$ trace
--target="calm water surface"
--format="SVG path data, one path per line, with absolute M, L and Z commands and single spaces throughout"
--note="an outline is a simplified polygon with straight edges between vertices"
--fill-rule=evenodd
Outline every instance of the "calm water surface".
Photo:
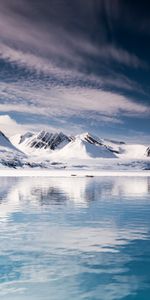
M 150 300 L 150 177 L 138 178 L 117 178 L 112 178 L 10 178 L 0 178 L 0 300 L 115 300 L 119 299 L 128 300 Z

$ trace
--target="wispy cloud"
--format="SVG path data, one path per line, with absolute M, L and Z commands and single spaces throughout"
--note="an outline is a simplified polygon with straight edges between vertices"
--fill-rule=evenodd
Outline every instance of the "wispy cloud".
M 87 65 L 87 55 L 100 59 L 102 64 L 104 59 L 107 61 L 113 61 L 117 63 L 137 68 L 146 66 L 146 64 L 134 54 L 130 53 L 126 50 L 109 43 L 104 35 L 105 31 L 104 25 L 101 21 L 101 30 L 100 34 L 101 38 L 99 42 L 94 42 L 84 31 L 72 32 L 70 27 L 66 27 L 65 17 L 70 23 L 70 17 L 72 16 L 67 15 L 67 8 L 63 0 L 63 9 L 61 13 L 56 10 L 57 5 L 52 4 L 51 11 L 48 2 L 47 5 L 49 18 L 42 19 L 45 17 L 44 12 L 39 15 L 40 11 L 36 10 L 37 15 L 34 15 L 34 8 L 32 8 L 32 3 L 23 0 L 19 2 L 15 0 L 13 2 L 6 0 L 8 1 L 2 1 L 0 15 L 0 32 L 2 43 L 0 46 L 1 52 L 1 57 L 22 66 L 39 71 L 47 72 L 54 68 L 54 63 L 58 66 L 71 67 L 76 70 L 81 69 L 81 66 Z M 93 14 L 89 9 L 88 5 L 86 9 L 87 16 L 83 16 L 87 19 L 88 14 L 97 23 L 96 18 L 97 16 L 95 7 L 93 5 Z M 77 23 L 77 28 L 81 26 L 83 21 L 79 19 L 80 24 Z M 83 0 L 80 5 L 82 14 L 83 12 Z M 97 7 L 103 10 L 103 6 L 102 4 Z M 59 6 L 61 6 L 61 4 L 58 0 Z M 108 4 L 107 6 L 107 15 L 108 13 Z M 41 17 L 41 21 L 37 19 Z M 90 29 L 94 31 L 94 27 Z M 56 72 L 58 71 L 56 67 Z
M 150 113 L 149 105 L 143 103 L 145 94 L 141 83 L 132 76 L 127 75 L 127 69 L 136 71 L 149 69 L 148 64 L 139 56 L 124 45 L 119 44 L 115 34 L 115 30 L 119 25 L 118 21 L 123 14 L 123 10 L 124 6 L 123 1 L 116 0 L 112 1 L 108 0 L 101 1 L 81 0 L 72 1 L 69 6 L 67 0 L 57 1 L 51 1 L 45 0 L 43 4 L 40 0 L 36 5 L 34 1 L 24 0 L 1 0 L 0 19 L 0 57 L 2 61 L 7 67 L 1 71 L 1 76 L 0 111 L 4 113 L 17 112 L 31 115 L 55 118 L 68 118 L 77 116 L 85 120 L 97 121 L 98 122 L 118 124 L 123 122 L 123 116 L 134 116 L 138 117 L 145 116 L 149 117 Z M 135 101 L 134 93 L 139 93 L 139 99 L 142 101 Z M 10 69 L 13 74 L 9 76 Z M 128 26 L 124 22 L 123 26 Z M 32 73 L 32 81 L 30 77 Z
M 47 87 L 47 88 L 40 86 L 39 87 L 30 85 L 30 88 L 24 84 L 19 84 L 1 83 L 1 98 L 2 99 L 0 106 L 0 110 L 4 112 L 14 111 L 19 112 L 33 113 L 45 116 L 71 116 L 76 114 L 80 115 L 89 116 L 95 118 L 94 111 L 96 115 L 97 114 L 104 114 L 107 116 L 118 116 L 119 118 L 123 115 L 141 115 L 150 114 L 150 109 L 148 106 L 134 102 L 124 96 L 110 92 L 96 89 L 88 88 L 81 88 L 77 87 L 73 88 L 67 87 L 53 87 L 51 90 L 51 87 Z
M 47 75 L 53 75 L 65 81 L 67 76 L 73 80 L 78 78 L 77 86 L 81 80 L 89 80 L 93 85 L 93 81 L 100 85 L 110 84 L 122 88 L 122 86 L 128 89 L 133 89 L 135 84 L 132 79 L 131 83 L 126 76 L 123 76 L 118 70 L 114 75 L 111 63 L 134 68 L 143 68 L 147 67 L 146 63 L 139 58 L 133 53 L 128 52 L 127 50 L 117 46 L 115 43 L 108 41 L 105 22 L 97 17 L 97 10 L 100 14 L 105 13 L 110 27 L 112 17 L 115 17 L 120 9 L 119 1 L 115 1 L 115 5 L 113 7 L 110 1 L 101 1 L 94 4 L 87 0 L 86 7 L 84 1 L 77 1 L 76 5 L 72 2 L 72 6 L 68 6 L 66 0 L 53 2 L 46 1 L 44 6 L 40 2 L 36 8 L 32 2 L 23 0 L 19 1 L 2 0 L 0 14 L 0 34 L 1 38 L 0 51 L 0 57 L 5 61 L 20 68 L 24 68 L 30 71 Z M 99 30 L 98 41 L 90 36 L 88 29 L 94 36 L 96 28 L 100 28 Z M 80 8 L 77 20 L 75 12 Z M 89 28 L 84 28 L 84 21 Z M 76 27 L 72 26 L 72 22 L 76 23 Z M 94 61 L 96 60 L 98 75 Z M 91 18 L 91 23 L 87 22 Z M 102 69 L 102 74 L 99 70 Z M 114 76 L 117 77 L 114 81 Z

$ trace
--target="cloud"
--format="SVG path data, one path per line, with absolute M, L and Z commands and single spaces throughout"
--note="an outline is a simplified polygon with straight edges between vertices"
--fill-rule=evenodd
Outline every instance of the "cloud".
M 28 131 L 36 132 L 41 130 L 45 128 L 46 129 L 52 131 L 56 131 L 56 128 L 49 125 L 45 125 L 38 123 L 40 124 L 33 124 L 31 123 L 25 124 L 14 121 L 16 120 L 12 118 L 8 115 L 0 115 L 0 131 L 2 131 L 5 135 L 9 137 L 19 133 L 20 134 L 22 134 Z
M 140 81 L 140 85 L 133 76 L 128 76 L 126 70 L 130 68 L 130 75 L 132 69 L 136 72 L 147 69 L 148 67 L 144 60 L 134 52 L 135 49 L 131 52 L 127 46 L 117 43 L 117 39 L 114 33 L 116 28 L 122 29 L 127 25 L 119 21 L 123 13 L 124 6 L 123 1 L 114 0 L 113 5 L 110 0 L 101 1 L 81 0 L 72 1 L 70 5 L 66 0 L 51 1 L 47 0 L 38 2 L 26 0 L 1 0 L 0 21 L 0 56 L 2 62 L 0 90 L 0 112 L 5 113 L 16 112 L 22 114 L 34 115 L 39 123 L 41 117 L 54 119 L 58 118 L 67 120 L 71 118 L 82 118 L 82 121 L 98 122 L 114 124 L 123 123 L 123 116 L 149 116 L 150 112 L 148 105 L 133 101 L 133 95 L 139 95 L 138 99 L 144 100 L 145 92 Z M 73 131 L 75 129 L 72 123 Z
M 115 47 L 111 45 L 108 45 L 102 48 L 101 48 L 100 52 L 100 56 L 103 58 L 111 60 L 118 63 L 129 67 L 138 68 L 147 68 L 147 66 L 146 62 L 145 62 L 140 59 L 135 55 L 123 49 Z
M 84 127 L 82 125 L 78 125 L 78 127 L 70 121 L 70 123 L 69 129 L 65 121 L 60 122 L 60 120 L 58 126 L 53 126 L 49 123 L 50 124 L 44 124 L 37 121 L 38 122 L 30 123 L 32 122 L 24 123 L 20 123 L 15 120 L 8 115 L 0 115 L 0 131 L 2 131 L 6 136 L 10 137 L 16 134 L 23 134 L 28 131 L 36 133 L 37 132 L 44 130 L 46 130 L 50 132 L 61 132 L 63 127 L 63 129 L 64 133 L 69 135 L 72 134 L 79 134 L 79 132 L 83 132 L 84 131 Z M 62 124 L 62 126 L 60 126 L 61 122 Z
M 6 83 L 1 82 L 5 89 L 1 94 L 1 102 L 5 102 L 1 106 L 2 111 L 23 111 L 30 113 L 32 108 L 37 115 L 40 109 L 42 115 L 58 114 L 57 104 L 60 106 L 64 115 L 69 114 L 74 111 L 84 110 L 88 111 L 93 109 L 103 113 L 107 111 L 109 115 L 121 111 L 131 111 L 137 113 L 143 110 L 142 106 L 131 101 L 127 100 L 122 96 L 116 92 L 105 92 L 101 90 L 109 89 L 121 89 L 141 92 L 141 87 L 135 82 L 129 79 L 118 71 L 116 72 L 110 67 L 111 63 L 115 63 L 135 68 L 141 68 L 145 67 L 145 62 L 141 61 L 135 54 L 129 52 L 125 49 L 118 47 L 107 41 L 103 21 L 100 27 L 100 42 L 92 40 L 86 30 L 81 30 L 82 25 L 87 21 L 89 17 L 98 24 L 96 7 L 88 0 L 86 9 L 83 1 L 77 1 L 77 5 L 73 4 L 70 9 L 67 5 L 66 1 L 62 1 L 62 8 L 59 12 L 56 8 L 61 7 L 61 0 L 55 5 L 52 0 L 51 10 L 47 1 L 45 7 L 40 3 L 34 16 L 34 7 L 32 2 L 22 0 L 18 1 L 2 0 L 0 15 L 0 34 L 1 38 L 0 51 L 0 58 L 13 66 L 20 68 L 26 69 L 25 74 L 26 78 L 20 82 L 19 78 L 11 77 L 10 87 L 7 83 L 7 75 L 9 78 L 9 71 L 3 79 Z M 115 9 L 110 5 L 110 1 L 97 3 L 97 8 L 100 12 L 105 11 L 108 18 L 111 13 L 116 14 L 119 8 L 119 2 L 115 1 Z M 37 83 L 35 88 L 28 82 L 28 90 L 23 81 L 30 81 L 30 73 L 34 72 L 44 78 L 42 83 L 37 82 L 37 77 L 32 79 Z M 74 20 L 77 24 L 77 31 L 71 27 L 65 25 Z M 49 80 L 48 89 L 45 81 L 44 76 L 50 76 Z M 76 10 L 80 6 L 79 21 L 76 17 Z M 64 86 L 63 90 L 57 89 L 52 85 Z M 17 74 L 23 76 L 21 70 L 16 69 Z M 68 85 L 77 87 L 70 89 L 66 90 Z M 96 60 L 98 75 L 95 67 L 94 60 Z M 94 34 L 95 27 L 92 25 L 91 30 Z M 106 106 L 103 99 L 107 100 L 108 109 Z M 47 108 L 51 110 L 51 114 L 47 112 Z M 66 13 L 69 9 L 71 15 Z M 6 98 L 8 106 L 6 110 Z M 90 88 L 95 86 L 95 90 Z M 102 68 L 102 72 L 98 71 Z M 82 14 L 84 17 L 82 21 Z
M 137 84 L 122 74 L 122 69 L 114 73 L 112 63 L 118 64 L 118 66 L 125 66 L 135 68 L 147 68 L 147 64 L 134 54 L 112 42 L 108 41 L 106 29 L 106 25 L 103 18 L 98 18 L 97 13 L 106 14 L 109 25 L 112 17 L 118 16 L 118 11 L 120 11 L 120 5 L 118 1 L 112 6 L 110 1 L 98 1 L 94 4 L 87 0 L 86 5 L 84 0 L 73 3 L 68 7 L 66 0 L 54 2 L 45 1 L 45 5 L 39 2 L 35 9 L 34 2 L 26 0 L 17 1 L 2 0 L 0 14 L 0 35 L 1 39 L 0 48 L 0 58 L 13 66 L 26 69 L 26 77 L 29 72 L 34 72 L 39 75 L 51 75 L 55 77 L 55 80 L 62 80 L 65 86 L 66 79 L 72 81 L 76 81 L 76 85 L 86 81 L 93 85 L 94 84 L 101 86 L 110 85 L 116 88 L 134 89 L 138 90 Z M 96 34 L 97 27 L 100 31 Z
M 31 69 L 38 72 L 40 71 L 46 73 L 57 72 L 65 72 L 70 69 L 74 72 L 84 70 L 89 64 L 88 58 L 99 59 L 100 64 L 115 62 L 124 65 L 136 68 L 144 67 L 147 65 L 134 54 L 129 52 L 125 49 L 116 46 L 108 41 L 106 37 L 107 35 L 105 25 L 100 19 L 98 24 L 97 15 L 97 10 L 89 1 L 87 6 L 85 9 L 84 1 L 77 1 L 77 5 L 67 6 L 66 1 L 62 1 L 62 6 L 59 12 L 61 1 L 58 1 L 58 5 L 51 2 L 51 10 L 48 2 L 46 0 L 45 6 L 39 4 L 36 8 L 36 15 L 34 15 L 35 7 L 32 7 L 33 3 L 28 1 L 20 1 L 14 0 L 12 5 L 11 1 L 2 1 L 0 15 L 0 34 L 2 42 L 0 46 L 1 54 L 1 58 L 12 63 Z M 100 39 L 99 41 L 91 39 L 88 29 L 82 30 L 85 21 L 88 28 L 89 26 L 88 17 L 91 17 L 91 28 L 89 28 L 93 34 L 96 29 L 95 26 L 100 27 Z M 107 12 L 107 16 L 109 16 L 109 11 L 110 3 L 106 5 L 97 5 L 97 8 L 100 12 L 104 10 Z M 72 24 L 73 20 L 76 24 L 77 31 L 74 30 L 74 27 L 67 25 Z M 78 20 L 76 13 L 78 6 L 81 10 L 78 14 Z M 116 0 L 116 7 L 118 5 Z
M 21 125 L 16 122 L 16 121 L 9 117 L 9 115 L 0 115 L 0 130 L 7 135 L 7 134 L 11 136 L 12 135 L 19 132 L 23 132 L 23 129 Z
M 22 52 L 24 51 L 14 49 L 6 45 L 1 43 L 0 46 L 0 57 L 4 60 L 22 68 L 27 68 L 29 72 L 35 71 L 39 76 L 42 74 L 54 76 L 55 80 L 54 79 L 52 84 L 50 80 L 51 88 L 53 84 L 58 85 L 63 83 L 64 86 L 73 85 L 75 84 L 76 86 L 85 85 L 88 83 L 89 86 L 101 87 L 106 88 L 104 87 L 118 88 L 129 91 L 137 91 L 144 94 L 144 92 L 139 84 L 119 73 L 117 73 L 110 69 L 107 76 L 101 75 L 102 74 L 97 75 L 93 73 L 91 74 L 84 74 L 78 70 L 74 70 L 67 68 L 62 68 L 61 66 L 57 66 L 51 61 L 47 58 L 41 57 L 35 54 Z M 130 66 L 132 58 L 135 65 L 140 65 L 141 62 L 133 56 L 133 58 L 128 57 L 128 54 L 124 51 L 119 52 L 115 48 L 111 48 L 107 47 L 102 49 L 101 56 L 106 58 L 108 54 L 114 59 L 114 57 L 121 62 L 125 61 Z M 47 85 L 47 83 L 43 80 L 43 85 Z M 31 79 L 35 81 L 37 85 L 37 79 Z M 21 74 L 21 71 L 18 71 L 18 74 Z M 125 60 L 124 54 L 127 58 Z
M 15 84 L 5 83 L 1 83 L 1 98 L 0 111 L 5 112 L 22 112 L 30 114 L 41 115 L 51 117 L 59 116 L 62 117 L 70 117 L 74 115 L 89 117 L 95 119 L 95 115 L 104 115 L 108 117 L 118 116 L 120 118 L 124 115 L 134 115 L 138 116 L 150 114 L 150 108 L 145 104 L 136 103 L 129 98 L 119 94 L 107 91 L 104 91 L 101 89 L 74 87 L 55 87 L 51 88 L 51 86 L 46 87 L 42 85 L 37 84 L 37 86 L 32 85 L 32 82 L 30 85 L 14 83 Z
M 40 125 L 41 125 L 41 129 L 43 126 L 42 124 L 38 124 L 38 127 L 37 125 L 29 124 L 22 124 L 17 122 L 12 118 L 8 115 L 0 115 L 0 130 L 9 137 L 19 133 L 22 134 L 26 132 L 27 131 L 37 131 L 39 129 L 40 131 Z M 50 130 L 50 126 L 46 126 L 49 130 Z

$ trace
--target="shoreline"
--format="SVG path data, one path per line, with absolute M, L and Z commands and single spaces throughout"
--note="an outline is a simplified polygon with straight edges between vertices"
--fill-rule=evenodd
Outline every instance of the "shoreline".
M 15 169 L 0 169 L 0 177 L 63 177 L 84 177 L 88 178 L 93 177 L 114 177 L 112 176 L 121 177 L 146 177 L 146 176 L 150 177 L 150 170 L 143 170 L 135 171 L 129 170 L 131 171 L 119 170 L 115 171 L 117 170 L 112 171 L 106 170 L 105 171 L 101 170 L 60 170 L 62 169 L 56 170 L 57 169 L 51 170 L 33 170 L 27 169 L 23 170 Z

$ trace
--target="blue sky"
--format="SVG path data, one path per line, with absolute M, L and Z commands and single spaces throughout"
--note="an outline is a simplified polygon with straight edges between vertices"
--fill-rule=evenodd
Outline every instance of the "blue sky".
M 149 126 L 150 114 L 150 91 L 149 87 L 150 67 L 150 47 L 149 43 L 150 33 L 149 2 L 145 1 L 136 4 L 131 1 L 115 0 L 78 0 L 74 1 L 64 0 L 46 0 L 42 1 L 36 0 L 1 0 L 0 19 L 0 127 L 6 134 L 11 135 L 19 131 L 47 129 L 53 131 L 63 131 L 68 134 L 72 134 L 89 131 L 102 137 L 114 138 L 137 142 L 150 143 L 150 130 Z

